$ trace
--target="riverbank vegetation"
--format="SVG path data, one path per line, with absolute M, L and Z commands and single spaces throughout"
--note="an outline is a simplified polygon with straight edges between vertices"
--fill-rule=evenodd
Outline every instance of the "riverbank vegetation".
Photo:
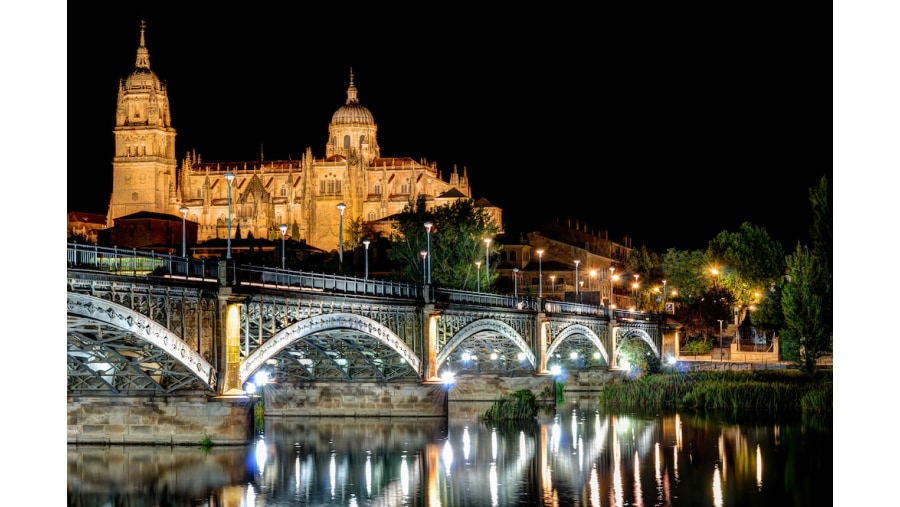
M 507 396 L 503 396 L 492 404 L 490 408 L 483 413 L 480 417 L 481 421 L 494 424 L 518 421 L 527 421 L 534 420 L 545 403 L 535 396 L 533 392 L 527 389 L 522 389 L 514 392 Z
M 608 407 L 629 408 L 656 408 L 671 407 L 697 409 L 703 408 L 718 409 L 753 410 L 774 413 L 785 411 L 795 411 L 831 414 L 833 410 L 833 392 L 832 373 L 824 372 L 811 376 L 795 370 L 755 370 L 751 371 L 739 371 L 672 373 L 660 373 L 625 382 L 605 386 L 600 395 L 600 403 Z

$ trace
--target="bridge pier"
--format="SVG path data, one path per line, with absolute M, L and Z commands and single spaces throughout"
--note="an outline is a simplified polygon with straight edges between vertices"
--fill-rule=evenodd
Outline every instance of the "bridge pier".
M 222 326 L 222 332 L 218 334 L 223 337 L 223 346 L 219 349 L 220 359 L 219 364 L 225 366 L 221 370 L 219 381 L 219 394 L 229 396 L 242 396 L 246 395 L 242 388 L 240 375 L 241 359 L 241 330 L 240 326 L 241 308 L 244 298 L 234 296 L 230 287 L 220 287 L 219 302 L 221 319 L 219 325 Z

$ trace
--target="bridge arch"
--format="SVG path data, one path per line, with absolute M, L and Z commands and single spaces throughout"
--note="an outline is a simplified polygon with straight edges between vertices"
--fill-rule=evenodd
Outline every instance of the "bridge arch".
M 209 363 L 178 336 L 145 315 L 126 307 L 98 297 L 67 291 L 67 312 L 72 317 L 88 319 L 105 324 L 114 328 L 123 330 L 130 335 L 147 342 L 166 353 L 172 359 L 190 372 L 205 388 L 216 390 L 216 372 L 213 366 Z M 122 364 L 129 363 L 134 370 L 142 365 L 137 361 L 129 359 L 119 354 Z M 178 382 L 182 385 L 186 383 L 183 379 Z M 178 374 L 170 369 L 169 374 Z M 161 366 L 156 368 L 160 370 L 166 370 Z M 146 377 L 150 377 L 145 373 L 139 373 Z M 158 358 L 151 361 L 159 363 Z M 77 354 L 74 350 L 70 355 Z M 70 337 L 72 332 L 70 324 Z
M 638 339 L 647 344 L 658 359 L 661 359 L 661 354 L 655 342 L 649 334 L 645 330 L 638 328 L 630 328 L 620 327 L 618 329 L 617 338 L 615 342 L 617 350 L 624 341 L 630 339 Z
M 280 331 L 254 351 L 240 365 L 240 381 L 242 386 L 252 375 L 270 359 L 292 344 L 303 341 L 308 337 L 319 333 L 331 331 L 351 331 L 369 336 L 393 350 L 405 361 L 421 380 L 423 376 L 421 366 L 421 360 L 414 351 L 387 327 L 367 317 L 351 313 L 338 312 L 313 316 L 295 323 Z
M 554 352 L 569 338 L 577 335 L 584 336 L 598 349 L 606 364 L 610 364 L 609 355 L 600 338 L 595 332 L 588 327 L 580 324 L 574 324 L 563 329 L 557 336 L 548 348 L 546 354 L 548 359 L 548 363 Z
M 534 353 L 525 341 L 514 328 L 501 321 L 489 318 L 474 321 L 461 328 L 442 348 L 436 359 L 436 366 L 437 372 L 441 371 L 442 366 L 448 362 L 453 352 L 464 342 L 468 339 L 481 333 L 489 332 L 497 334 L 510 341 L 524 354 L 527 361 L 533 369 L 537 367 Z

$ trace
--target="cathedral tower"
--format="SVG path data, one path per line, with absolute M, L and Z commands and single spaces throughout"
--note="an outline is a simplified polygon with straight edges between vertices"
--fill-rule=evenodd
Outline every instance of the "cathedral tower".
M 129 77 L 119 85 L 114 133 L 115 141 L 115 152 L 113 162 L 113 185 L 108 218 L 111 223 L 117 218 L 140 211 L 167 213 L 174 211 L 174 186 L 176 166 L 175 142 L 176 132 L 172 127 L 167 92 L 165 86 L 150 68 L 149 53 L 145 45 L 145 25 L 142 21 L 135 69 Z

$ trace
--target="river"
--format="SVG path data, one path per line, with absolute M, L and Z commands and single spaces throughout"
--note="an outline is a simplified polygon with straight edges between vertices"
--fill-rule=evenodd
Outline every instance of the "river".
M 268 418 L 264 433 L 250 445 L 233 447 L 69 446 L 67 454 L 68 506 L 198 506 L 221 507 L 304 505 L 393 506 L 715 506 L 832 505 L 833 441 L 831 421 L 818 416 L 783 415 L 778 417 L 687 411 L 605 411 L 597 409 L 570 409 L 541 415 L 535 423 L 497 428 L 471 419 L 321 418 Z

